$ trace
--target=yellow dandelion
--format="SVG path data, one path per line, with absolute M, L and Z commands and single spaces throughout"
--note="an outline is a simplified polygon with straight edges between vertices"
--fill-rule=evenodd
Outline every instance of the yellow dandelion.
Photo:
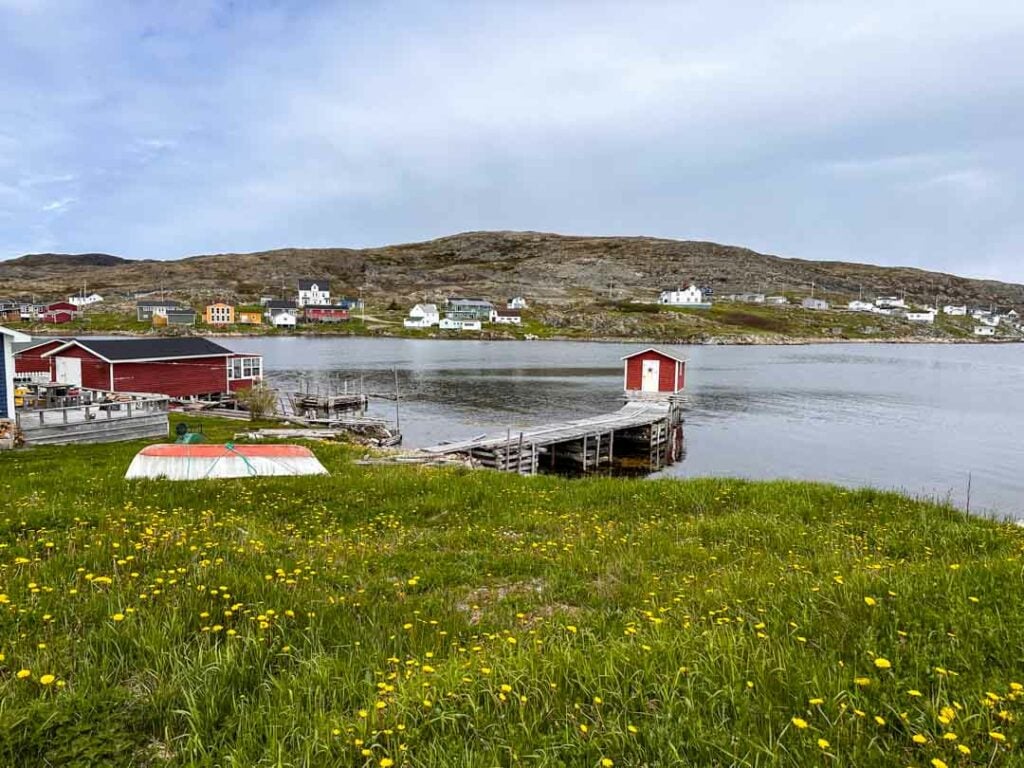
M 967 745 L 963 744 L 958 744 L 957 749 L 962 755 L 968 756 L 971 754 L 971 750 Z
M 113 621 L 118 622 L 123 621 L 125 617 L 123 613 L 116 613 L 111 616 L 111 617 Z
M 874 660 L 875 666 L 880 669 L 890 669 L 892 665 L 889 660 L 883 657 L 879 657 Z
M 391 766 L 394 766 L 394 760 L 387 757 L 383 757 L 379 762 L 380 768 L 391 768 Z
M 864 599 L 865 604 L 869 606 L 869 607 L 873 607 L 877 605 L 877 600 L 873 597 L 869 596 L 865 596 Z
M 819 738 L 817 741 L 817 745 L 818 745 L 820 749 L 825 750 L 829 748 L 831 744 L 827 740 L 823 738 Z
M 861 676 L 854 678 L 854 682 L 857 686 L 862 687 L 868 687 L 871 683 L 871 678 Z
M 930 761 L 933 768 L 948 768 L 947 764 L 942 760 L 938 758 L 934 758 Z
M 989 736 L 995 741 L 1002 743 L 1006 741 L 1006 736 L 999 732 L 994 731 L 990 731 Z
M 603 768 L 610 768 L 614 765 L 614 761 L 610 758 L 606 757 L 602 757 L 600 763 Z
M 927 737 L 922 734 L 914 734 L 912 737 L 912 741 L 917 744 L 923 744 L 927 743 Z
M 874 716 L 874 720 L 878 726 L 884 726 L 886 725 L 886 721 L 883 717 L 879 716 L 875 715 L 877 716 Z
M 807 729 L 808 725 L 807 721 L 802 718 L 798 717 L 791 718 L 791 722 L 796 728 L 801 729 Z
M 16 674 L 17 679 L 25 679 L 31 676 L 31 671 L 27 669 L 20 669 Z
M 810 706 L 818 706 L 824 703 L 824 699 L 820 698 L 811 698 L 808 702 Z

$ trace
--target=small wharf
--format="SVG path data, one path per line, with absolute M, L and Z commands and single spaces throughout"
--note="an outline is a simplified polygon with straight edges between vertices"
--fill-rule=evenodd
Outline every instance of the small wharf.
M 486 435 L 463 441 L 438 444 L 422 450 L 431 455 L 465 455 L 482 467 L 528 475 L 546 472 L 579 474 L 630 467 L 645 471 L 656 471 L 680 459 L 683 450 L 682 411 L 677 400 L 630 401 L 618 411 L 598 416 L 537 426 L 514 432 L 510 429 L 503 435 Z

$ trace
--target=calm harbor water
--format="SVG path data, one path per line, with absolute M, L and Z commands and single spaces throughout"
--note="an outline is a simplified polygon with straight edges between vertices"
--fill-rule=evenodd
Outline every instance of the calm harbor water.
M 972 511 L 1024 519 L 1024 345 L 823 345 L 790 347 L 674 347 L 688 358 L 686 399 L 686 459 L 663 474 L 807 479 L 901 490 L 916 496 L 947 498 L 963 507 L 970 474 Z M 218 340 L 233 349 L 264 354 L 267 377 L 277 386 L 297 387 L 301 381 L 325 390 L 364 386 L 370 392 L 393 393 L 397 367 L 402 395 L 400 414 L 406 448 L 566 418 L 600 414 L 620 407 L 622 384 L 620 357 L 643 346 L 598 343 L 433 341 L 390 339 L 337 339 L 259 338 Z M 395 403 L 377 400 L 370 409 L 373 415 L 394 419 Z

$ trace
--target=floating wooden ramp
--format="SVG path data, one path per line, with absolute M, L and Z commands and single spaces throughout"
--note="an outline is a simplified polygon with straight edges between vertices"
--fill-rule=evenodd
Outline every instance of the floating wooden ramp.
M 532 427 L 521 431 L 508 431 L 502 435 L 487 435 L 463 441 L 439 444 L 423 449 L 427 454 L 440 455 L 462 454 L 489 468 L 529 475 L 543 471 L 581 473 L 628 467 L 638 471 L 655 471 L 680 459 L 683 450 L 681 410 L 676 399 L 632 400 L 619 410 L 605 415 Z

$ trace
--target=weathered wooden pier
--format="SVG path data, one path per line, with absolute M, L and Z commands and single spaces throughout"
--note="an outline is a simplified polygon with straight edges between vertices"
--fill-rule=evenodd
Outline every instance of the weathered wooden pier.
M 567 474 L 584 474 L 608 470 L 656 471 L 680 459 L 683 450 L 682 409 L 676 400 L 629 402 L 619 411 L 595 417 L 545 425 L 514 432 L 510 429 L 503 435 L 487 435 L 464 441 L 440 444 L 423 449 L 426 453 L 436 455 L 465 455 L 482 467 L 528 475 L 544 472 Z
M 484 435 L 463 441 L 438 444 L 424 449 L 425 454 L 437 456 L 453 455 L 466 457 L 478 465 L 496 470 L 531 475 L 541 472 L 580 474 L 603 471 L 653 472 L 679 460 L 684 456 L 682 403 L 680 394 L 685 384 L 685 360 L 668 352 L 651 348 L 624 357 L 624 388 L 627 402 L 620 410 L 604 415 L 538 426 L 520 431 L 506 430 L 504 435 Z

